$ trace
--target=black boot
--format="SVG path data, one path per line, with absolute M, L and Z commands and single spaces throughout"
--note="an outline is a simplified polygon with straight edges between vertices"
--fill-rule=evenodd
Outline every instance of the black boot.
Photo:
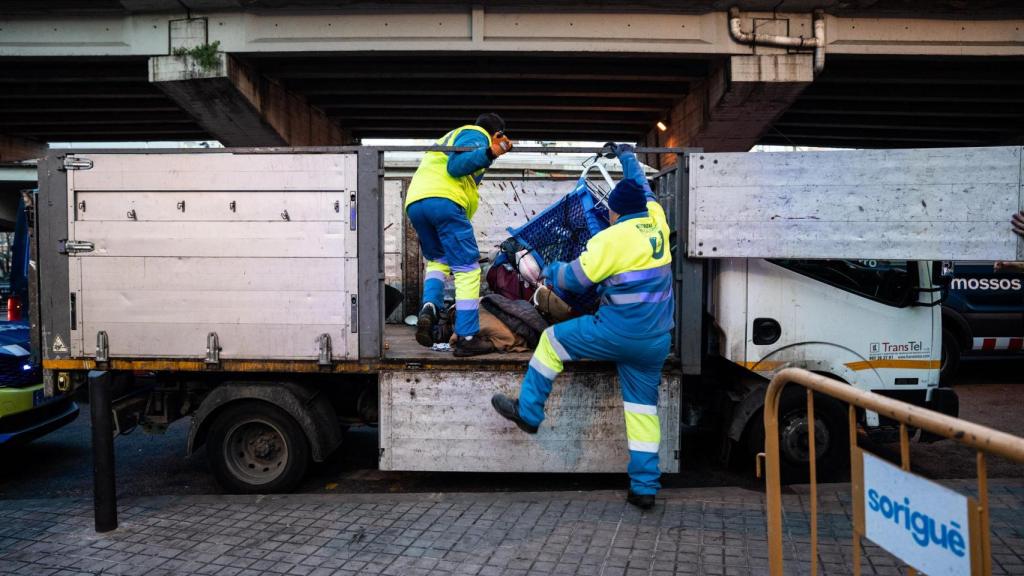
M 431 347 L 434 343 L 434 330 L 438 320 L 437 311 L 432 303 L 425 303 L 418 314 L 416 335 L 415 336 L 417 343 L 425 347 Z
M 457 339 L 453 351 L 453 355 L 457 357 L 466 357 L 487 354 L 495 351 L 493 344 L 489 340 L 477 335 L 470 339 L 460 336 Z
M 648 494 L 640 495 L 642 494 L 636 494 L 631 488 L 627 494 L 627 502 L 643 510 L 648 510 L 654 507 L 655 501 L 655 496 Z
M 492 396 L 491 403 L 495 410 L 503 417 L 516 423 L 519 428 L 528 433 L 533 434 L 537 433 L 539 427 L 528 424 L 524 421 L 519 414 L 518 407 L 518 399 L 509 397 L 499 393 Z

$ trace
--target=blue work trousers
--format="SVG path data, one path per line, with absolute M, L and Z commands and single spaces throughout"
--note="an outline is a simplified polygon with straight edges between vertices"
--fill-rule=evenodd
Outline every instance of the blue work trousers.
M 553 381 L 563 369 L 563 361 L 584 359 L 605 360 L 616 362 L 623 400 L 626 430 L 630 459 L 628 467 L 632 491 L 638 494 L 655 494 L 660 487 L 660 472 L 659 468 L 660 422 L 657 414 L 658 392 L 663 366 L 669 350 L 671 337 L 668 332 L 653 336 L 644 334 L 627 337 L 608 329 L 596 316 L 588 315 L 560 323 L 545 330 L 531 361 L 520 391 L 519 402 L 520 415 L 527 423 L 539 426 L 544 418 L 544 405 L 551 392 Z
M 474 231 L 464 209 L 450 199 L 432 197 L 416 201 L 407 207 L 407 214 L 418 236 L 421 252 L 427 261 L 422 302 L 433 304 L 438 311 L 443 308 L 444 280 L 454 272 L 456 295 L 456 319 L 455 332 L 461 336 L 472 336 L 479 332 L 479 298 L 481 273 L 479 263 L 479 252 Z

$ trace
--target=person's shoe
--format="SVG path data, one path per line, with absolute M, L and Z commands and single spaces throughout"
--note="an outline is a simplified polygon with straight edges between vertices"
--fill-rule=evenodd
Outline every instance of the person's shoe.
M 487 354 L 495 351 L 493 344 L 488 339 L 478 336 L 467 338 L 459 336 L 456 341 L 453 351 L 453 355 L 457 357 L 466 357 Z
M 418 314 L 416 335 L 415 336 L 417 343 L 425 347 L 431 347 L 434 343 L 434 329 L 438 321 L 437 311 L 432 303 L 425 303 Z
M 643 510 L 650 510 L 655 505 L 655 496 L 650 494 L 636 494 L 631 488 L 627 494 L 627 502 Z
M 518 407 L 519 403 L 517 398 L 511 398 L 503 394 L 498 393 L 493 395 L 491 401 L 493 407 L 501 416 L 517 424 L 520 429 L 530 434 L 536 434 L 538 430 L 537 426 L 530 425 L 520 417 Z

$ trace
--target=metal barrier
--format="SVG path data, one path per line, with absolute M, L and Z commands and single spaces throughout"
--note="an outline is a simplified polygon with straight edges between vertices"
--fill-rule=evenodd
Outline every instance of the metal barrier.
M 857 445 L 857 408 L 872 411 L 898 422 L 902 470 L 910 472 L 908 426 L 915 427 L 977 449 L 978 499 L 968 498 L 969 528 L 977 537 L 970 540 L 970 574 L 991 575 L 991 551 L 987 481 L 986 454 L 993 454 L 1024 463 L 1024 439 L 1002 432 L 867 391 L 860 390 L 849 385 L 802 369 L 786 368 L 777 373 L 768 385 L 764 410 L 766 453 L 759 455 L 758 464 L 763 457 L 767 463 L 766 496 L 769 562 L 770 575 L 783 576 L 781 477 L 779 463 L 780 453 L 778 423 L 779 402 L 784 386 L 790 382 L 807 388 L 807 420 L 809 429 L 813 429 L 814 415 L 814 392 L 819 393 L 847 403 L 851 465 L 851 489 L 853 496 L 853 574 L 861 575 L 861 541 L 865 534 L 863 451 Z M 817 575 L 818 538 L 815 434 L 809 433 L 811 569 L 811 576 Z M 907 574 L 917 574 L 917 569 L 908 566 Z M 904 513 L 908 524 L 910 511 L 908 507 Z M 898 525 L 899 510 L 897 506 L 896 515 Z

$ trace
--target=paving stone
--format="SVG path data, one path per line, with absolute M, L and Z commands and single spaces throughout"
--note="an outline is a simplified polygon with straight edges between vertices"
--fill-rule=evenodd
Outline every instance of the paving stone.
M 417 501 L 417 495 L 296 495 L 253 502 L 251 498 L 227 496 L 127 498 L 121 500 L 122 529 L 98 537 L 91 532 L 91 507 L 88 499 L 0 500 L 0 575 L 115 574 L 249 576 L 257 575 L 334 576 L 377 574 L 388 576 L 539 576 L 584 574 L 665 576 L 698 574 L 751 576 L 767 574 L 768 547 L 762 496 L 736 488 L 664 490 L 654 511 L 642 513 L 623 503 L 618 492 L 515 494 L 450 494 Z M 1024 482 L 996 478 L 990 488 L 994 574 L 1024 574 Z M 828 576 L 849 573 L 851 556 L 850 501 L 848 485 L 819 486 L 819 573 Z M 784 497 L 784 554 L 787 575 L 809 573 L 810 539 L 806 490 L 798 487 Z M 863 543 L 864 574 L 903 574 L 902 564 L 871 543 Z M 969 493 L 972 482 L 950 481 L 951 487 Z

